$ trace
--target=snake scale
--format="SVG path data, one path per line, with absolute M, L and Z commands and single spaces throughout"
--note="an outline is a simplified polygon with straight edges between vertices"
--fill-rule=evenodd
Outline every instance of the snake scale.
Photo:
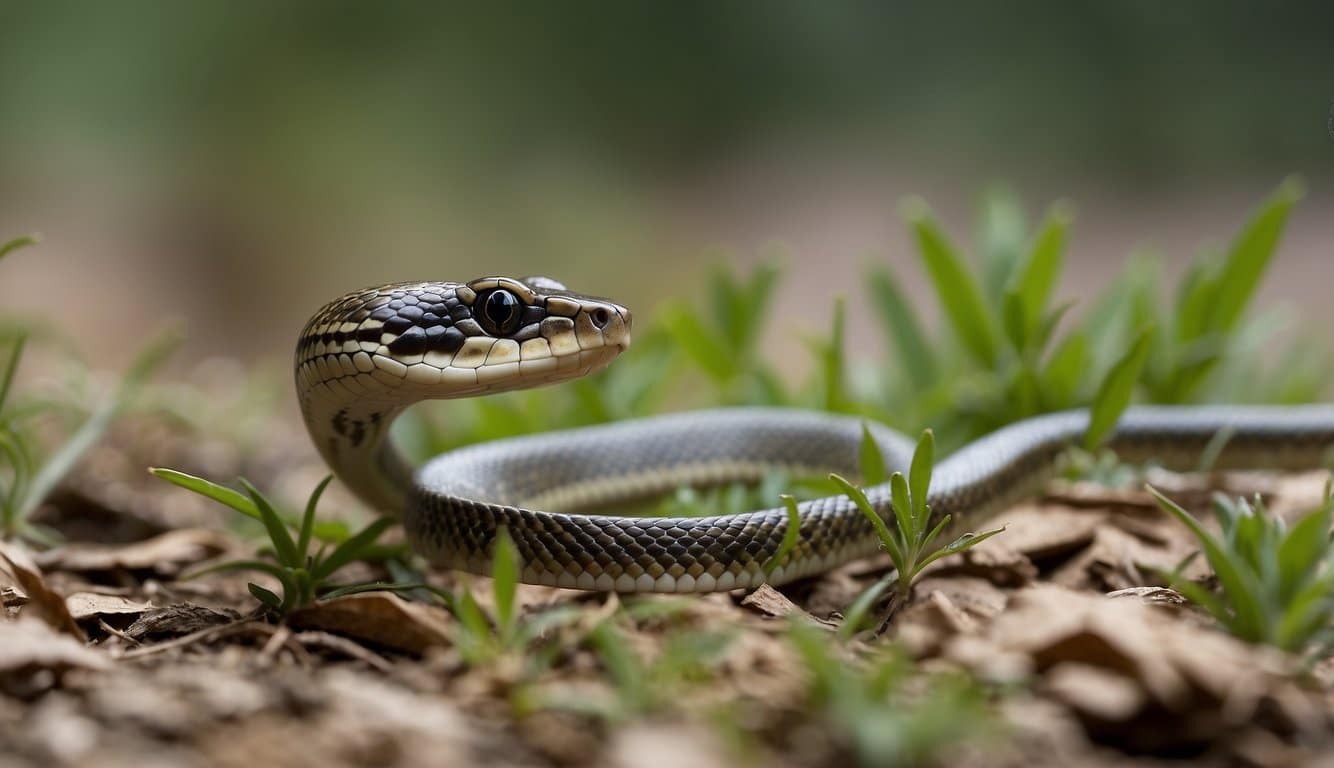
M 297 343 L 295 376 L 300 406 L 313 441 L 334 472 L 351 491 L 381 512 L 401 518 L 413 547 L 438 565 L 486 574 L 498 529 L 506 527 L 522 558 L 522 581 L 560 587 L 627 592 L 709 592 L 790 582 L 874 553 L 879 543 L 869 522 L 841 495 L 801 502 L 798 543 L 766 577 L 762 568 L 778 550 L 788 523 L 782 507 L 710 518 L 646 518 L 587 513 L 670 491 L 680 486 L 759 480 L 770 471 L 858 473 L 861 419 L 777 408 L 735 408 L 688 412 L 478 444 L 440 455 L 414 471 L 388 440 L 389 425 L 406 407 L 420 400 L 468 397 L 567 381 L 603 368 L 630 344 L 631 313 L 612 302 L 571 292 L 552 279 L 488 277 L 466 283 L 430 282 L 387 285 L 350 293 L 326 305 L 309 320 Z M 1281 407 L 1134 407 L 1125 412 L 1109 444 L 1126 461 L 1156 459 L 1168 466 L 1190 467 L 1220 429 L 1231 435 L 1219 457 L 1218 468 L 1306 468 L 1320 465 L 1334 444 L 1334 405 Z M 928 500 L 934 514 L 977 520 L 1041 489 L 1064 449 L 1083 435 L 1089 414 L 1073 410 L 1030 418 L 980 438 L 936 464 Z M 874 424 L 870 429 L 890 469 L 907 469 L 913 445 L 903 434 Z M 867 497 L 882 516 L 892 517 L 888 485 L 868 488 Z

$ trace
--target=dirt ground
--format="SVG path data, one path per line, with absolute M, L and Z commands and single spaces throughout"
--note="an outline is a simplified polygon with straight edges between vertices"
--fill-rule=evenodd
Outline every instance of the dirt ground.
M 789 635 L 793 617 L 806 617 L 823 633 L 836 632 L 855 596 L 887 572 L 887 559 L 866 560 L 791 587 L 685 598 L 637 598 L 522 586 L 519 597 L 526 618 L 569 609 L 575 616 L 542 634 L 527 655 L 500 655 L 480 664 L 463 654 L 460 625 L 443 606 L 378 592 L 335 599 L 274 622 L 263 616 L 244 585 L 250 573 L 178 578 L 201 563 L 253 554 L 254 542 L 227 530 L 229 511 L 147 476 L 142 467 L 165 464 L 219 479 L 244 474 L 261 486 L 300 498 L 325 472 L 297 430 L 276 430 L 249 452 L 150 418 L 120 425 L 40 515 L 68 541 L 44 552 L 5 543 L 0 597 L 9 620 L 0 625 L 0 766 L 681 765 L 843 766 L 862 760 L 835 703 L 823 701 Z M 887 625 L 833 645 L 850 665 L 893 642 L 917 659 L 915 679 L 963 670 L 981 682 L 987 732 L 934 752 L 938 763 L 957 765 L 1333 765 L 1334 665 L 1301 670 L 1293 658 L 1234 641 L 1170 590 L 1154 586 L 1194 548 L 1184 529 L 1161 514 L 1143 492 L 1058 484 L 1043 498 L 1000 515 L 1008 530 L 964 557 L 943 560 L 921 580 L 913 601 Z M 1205 510 L 1210 486 L 1236 494 L 1264 493 L 1280 515 L 1305 510 L 1320 498 L 1322 475 L 1185 477 L 1159 474 L 1148 479 L 1193 509 Z M 644 665 L 664 656 L 676 638 L 728 635 L 705 669 L 649 667 L 636 695 L 590 637 L 611 620 Z M 450 590 L 469 582 L 484 607 L 491 600 L 489 579 L 430 573 L 431 583 Z M 871 713 L 871 729 L 902 727 L 893 709 Z M 353 581 L 392 577 L 360 564 L 346 576 Z M 326 508 L 336 515 L 353 505 L 334 491 Z M 539 653 L 547 665 L 535 675 L 525 666 Z M 1187 575 L 1205 574 L 1197 561 Z

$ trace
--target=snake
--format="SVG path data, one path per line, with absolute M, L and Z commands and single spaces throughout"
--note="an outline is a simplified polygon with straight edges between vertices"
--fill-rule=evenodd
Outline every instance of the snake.
M 617 592 L 711 592 L 787 584 L 875 554 L 881 546 L 874 525 L 845 494 L 801 501 L 793 519 L 783 506 L 712 517 L 644 517 L 627 514 L 630 504 L 687 487 L 757 482 L 776 470 L 796 476 L 833 472 L 858 477 L 864 429 L 876 443 L 888 471 L 908 471 L 916 442 L 887 426 L 851 415 L 757 406 L 686 411 L 478 443 L 448 451 L 415 468 L 396 447 L 389 427 L 406 408 L 422 400 L 475 397 L 569 381 L 603 369 L 631 344 L 632 314 L 614 301 L 575 293 L 550 277 L 485 277 L 466 282 L 411 282 L 378 286 L 346 294 L 316 311 L 299 335 L 294 376 L 303 419 L 319 453 L 348 490 L 379 512 L 400 519 L 413 548 L 434 565 L 490 576 L 500 532 L 506 531 L 518 554 L 522 582 L 556 587 Z M 1170 468 L 1191 468 L 1206 449 L 1217 445 L 1215 469 L 1305 469 L 1322 465 L 1334 445 L 1334 405 L 1286 406 L 1131 406 L 1124 411 L 1105 444 L 1125 462 L 1155 460 Z M 935 463 L 926 500 L 934 520 L 950 514 L 956 520 L 982 520 L 1043 489 L 1067 451 L 1090 427 L 1087 409 L 1040 414 L 984 435 Z M 873 511 L 893 521 L 891 485 L 884 483 L 863 489 Z M 798 527 L 795 546 L 783 541 L 793 521 Z

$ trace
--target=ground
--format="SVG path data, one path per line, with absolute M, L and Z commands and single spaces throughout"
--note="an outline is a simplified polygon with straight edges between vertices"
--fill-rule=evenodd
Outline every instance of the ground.
M 123 423 L 40 513 L 67 541 L 52 549 L 5 543 L 0 598 L 10 619 L 0 625 L 0 766 L 97 765 L 337 766 L 342 765 L 834 765 L 919 762 L 956 765 L 1297 765 L 1332 759 L 1334 667 L 1303 668 L 1290 656 L 1238 642 L 1160 583 L 1195 548 L 1189 536 L 1142 492 L 1066 482 L 1000 515 L 1008 530 L 962 557 L 940 561 L 918 584 L 912 601 L 886 624 L 836 638 L 855 597 L 887 572 L 887 559 L 870 559 L 796 585 L 719 595 L 635 599 L 534 587 L 520 588 L 521 614 L 531 629 L 543 617 L 561 616 L 516 651 L 470 649 L 473 638 L 442 604 L 378 592 L 339 598 L 273 620 L 245 588 L 253 574 L 223 573 L 183 581 L 180 576 L 204 562 L 254 554 L 255 539 L 229 528 L 232 513 L 146 475 L 144 466 L 165 464 L 222 480 L 242 473 L 279 496 L 301 498 L 324 472 L 297 429 L 276 430 L 250 450 L 190 432 L 177 423 L 145 418 Z M 1179 476 L 1158 473 L 1147 478 L 1193 510 L 1206 510 L 1209 488 L 1267 496 L 1277 514 L 1292 515 L 1318 502 L 1323 474 Z M 465 583 L 490 610 L 491 580 L 434 571 L 430 583 L 456 593 Z M 356 564 L 341 576 L 354 581 L 395 578 L 372 565 Z M 327 506 L 335 514 L 354 505 L 334 492 Z M 1203 578 L 1206 566 L 1193 560 L 1185 575 Z

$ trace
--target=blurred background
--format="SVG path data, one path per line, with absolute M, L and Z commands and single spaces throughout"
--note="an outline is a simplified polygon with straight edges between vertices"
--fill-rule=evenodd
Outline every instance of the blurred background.
M 8 259 L 0 278 L 0 300 L 8 312 L 60 317 L 93 363 L 118 367 L 157 325 L 182 317 L 191 337 L 184 360 L 217 354 L 284 359 L 306 316 L 326 300 L 365 284 L 408 279 L 466 279 L 486 273 L 550 274 L 581 290 L 615 297 L 645 316 L 659 301 L 701 290 L 701 272 L 721 260 L 747 265 L 778 253 L 788 266 L 768 347 L 783 348 L 786 333 L 812 323 L 826 327 L 834 295 L 850 294 L 850 339 L 874 345 L 858 281 L 868 262 L 887 259 L 912 287 L 924 284 L 897 207 L 907 194 L 924 195 L 959 242 L 968 243 L 977 200 L 991 184 L 1007 183 L 1022 194 L 1034 218 L 1057 197 L 1073 201 L 1077 215 L 1062 295 L 1080 297 L 1107 281 L 1133 249 L 1148 245 L 1180 265 L 1200 246 L 1224 244 L 1251 208 L 1289 174 L 1299 173 L 1307 185 L 1260 299 L 1263 306 L 1292 302 L 1309 328 L 1333 321 L 1334 143 L 1327 127 L 1334 90 L 1334 4 L 974 2 L 948 5 L 769 3 L 490 3 L 54 2 L 0 4 L 0 236 L 42 232 L 44 244 Z

